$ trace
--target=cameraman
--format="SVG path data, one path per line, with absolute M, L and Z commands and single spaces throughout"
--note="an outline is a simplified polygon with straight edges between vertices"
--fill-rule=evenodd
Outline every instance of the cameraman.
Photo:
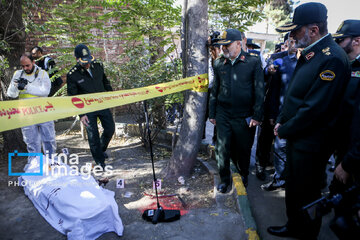
M 35 62 L 31 54 L 25 52 L 20 59 L 20 64 L 23 70 L 17 70 L 14 74 L 7 91 L 7 95 L 12 98 L 27 99 L 41 97 L 47 97 L 50 91 L 51 83 L 47 72 L 35 65 Z M 45 155 L 47 150 L 50 157 L 56 151 L 56 147 L 54 121 L 50 121 L 33 125 L 27 126 L 21 128 L 24 142 L 26 142 L 28 153 L 41 153 L 41 146 L 43 145 Z
M 49 97 L 54 95 L 61 87 L 63 84 L 61 77 L 57 77 L 53 78 L 53 77 L 57 72 L 54 59 L 53 59 L 48 56 L 44 56 L 43 54 L 43 50 L 40 46 L 36 46 L 32 48 L 31 53 L 34 59 L 35 59 L 36 65 L 40 67 L 42 69 L 48 72 L 50 80 L 51 80 L 51 87 L 49 95 Z

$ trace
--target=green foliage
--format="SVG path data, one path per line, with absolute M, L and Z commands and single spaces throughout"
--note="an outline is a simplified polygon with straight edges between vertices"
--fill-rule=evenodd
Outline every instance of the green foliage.
M 288 22 L 291 22 L 290 15 L 292 13 L 293 9 L 292 9 L 294 4 L 293 0 L 271 0 L 270 3 L 265 6 L 264 11 L 268 24 L 270 24 L 274 27 L 280 26 L 283 25 Z
M 262 11 L 262 6 L 270 0 L 254 0 L 250 1 L 244 0 L 209 0 L 209 15 L 210 23 L 214 29 L 223 29 L 234 28 L 243 31 L 247 30 L 251 26 L 260 21 L 265 17 Z

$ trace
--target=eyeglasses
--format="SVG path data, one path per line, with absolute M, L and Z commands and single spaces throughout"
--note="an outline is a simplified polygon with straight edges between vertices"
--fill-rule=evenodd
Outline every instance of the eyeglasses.
M 345 40 L 345 39 L 350 38 L 350 42 L 353 42 L 351 41 L 355 38 L 353 37 L 345 37 L 343 38 L 339 38 L 335 39 L 335 41 L 338 45 L 339 44 Z

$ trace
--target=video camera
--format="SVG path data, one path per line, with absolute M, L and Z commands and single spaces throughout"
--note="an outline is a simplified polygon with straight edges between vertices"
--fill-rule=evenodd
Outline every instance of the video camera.
M 331 230 L 334 232 L 339 239 L 352 239 L 348 236 L 353 236 L 360 235 L 360 187 L 354 185 L 349 188 L 341 193 L 339 193 L 332 195 L 328 195 L 316 200 L 313 202 L 303 207 L 302 210 L 306 212 L 312 220 L 318 219 L 327 214 L 330 213 L 333 208 L 335 209 L 335 216 L 330 225 Z
M 28 84 L 28 80 L 24 78 L 19 78 L 21 79 L 17 80 L 18 85 L 18 89 L 20 90 L 24 90 L 25 86 Z

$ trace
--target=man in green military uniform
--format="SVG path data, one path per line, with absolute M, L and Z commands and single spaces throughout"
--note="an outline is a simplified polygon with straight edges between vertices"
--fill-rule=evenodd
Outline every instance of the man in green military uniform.
M 321 190 L 327 162 L 333 150 L 332 145 L 334 141 L 335 123 L 337 123 L 342 101 L 346 87 L 350 77 L 350 69 L 349 62 L 345 53 L 333 40 L 327 29 L 327 9 L 322 3 L 304 3 L 295 9 L 292 23 L 276 28 L 280 32 L 291 31 L 290 36 L 294 39 L 296 48 L 304 48 L 298 61 L 286 94 L 284 104 L 273 133 L 279 137 L 287 140 L 287 157 L 285 177 L 286 184 L 285 189 L 285 199 L 288 221 L 286 225 L 269 227 L 268 233 L 282 237 L 293 237 L 303 239 L 317 239 L 321 224 L 321 219 L 311 220 L 308 214 L 300 210 L 306 205 L 321 197 Z
M 112 91 L 111 85 L 104 72 L 102 64 L 96 60 L 91 54 L 89 49 L 85 44 L 80 44 L 76 46 L 74 51 L 77 63 L 69 72 L 67 75 L 67 92 L 69 96 L 81 94 L 97 93 L 99 92 Z M 80 115 L 81 121 L 86 127 L 90 149 L 95 162 L 100 165 L 104 169 L 105 167 L 105 158 L 107 158 L 106 150 L 115 130 L 115 125 L 110 109 L 105 109 Z M 100 120 L 104 130 L 100 138 L 99 134 L 97 121 L 98 117 Z
M 241 32 L 235 29 L 228 29 L 223 33 L 222 38 L 218 43 L 222 48 L 224 56 L 216 60 L 214 64 L 214 84 L 211 91 L 210 96 L 209 119 L 217 128 L 216 154 L 221 182 L 218 186 L 218 191 L 222 193 L 226 192 L 231 182 L 230 163 L 230 158 L 232 159 L 242 177 L 244 185 L 247 186 L 247 181 L 249 172 L 250 156 L 256 126 L 262 121 L 262 109 L 264 94 L 264 78 L 260 58 L 255 54 L 248 53 L 242 50 Z

